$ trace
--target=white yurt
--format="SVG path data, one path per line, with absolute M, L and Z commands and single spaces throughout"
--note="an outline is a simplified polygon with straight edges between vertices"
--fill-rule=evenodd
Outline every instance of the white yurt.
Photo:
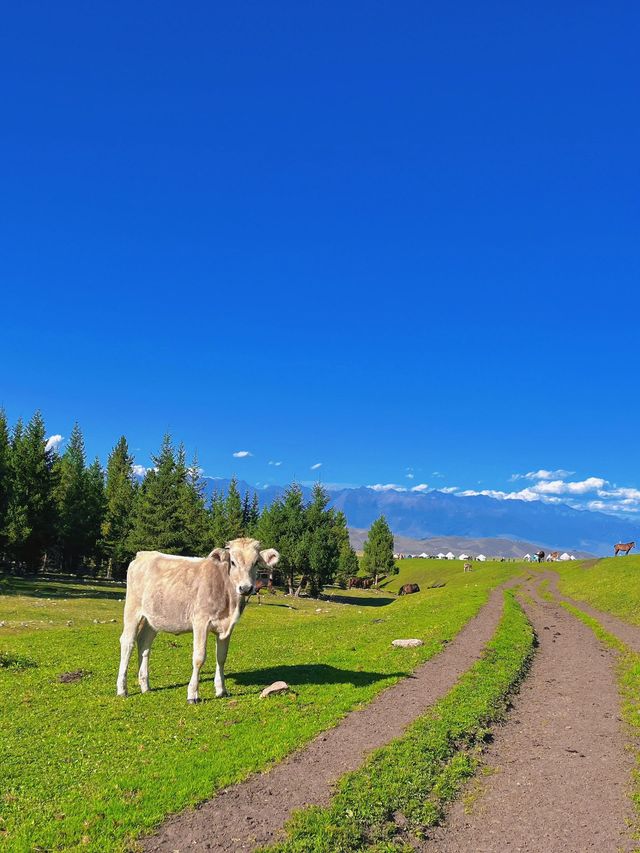
M 524 561 L 530 562 L 532 558 L 530 554 L 525 554 L 523 558 Z
M 570 559 L 573 561 L 577 560 L 575 559 L 577 558 L 573 555 L 570 555 Z
M 469 560 L 470 558 L 468 554 L 462 553 L 459 557 L 458 559 L 461 560 Z
M 447 556 L 443 553 L 438 553 L 437 555 L 437 559 L 445 559 L 446 557 Z
M 560 554 L 559 560 L 564 561 L 569 561 L 571 558 L 571 556 L 567 553 L 566 552 L 561 555 Z
M 484 562 L 487 559 L 485 555 L 484 554 L 480 554 L 476 557 L 476 561 Z
M 450 560 L 454 560 L 455 559 L 455 555 L 451 552 L 448 552 L 446 555 L 446 559 Z

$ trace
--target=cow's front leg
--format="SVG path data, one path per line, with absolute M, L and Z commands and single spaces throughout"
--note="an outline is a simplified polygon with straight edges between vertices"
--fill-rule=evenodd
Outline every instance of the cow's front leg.
M 220 698 L 228 695 L 225 687 L 224 670 L 230 640 L 230 636 L 223 639 L 217 636 L 216 641 L 216 664 L 215 681 L 214 679 L 216 697 Z
M 199 702 L 199 692 L 198 694 L 200 670 L 206 659 L 206 651 L 208 624 L 194 626 L 193 633 L 193 665 L 192 676 L 188 686 L 188 701 L 191 705 Z

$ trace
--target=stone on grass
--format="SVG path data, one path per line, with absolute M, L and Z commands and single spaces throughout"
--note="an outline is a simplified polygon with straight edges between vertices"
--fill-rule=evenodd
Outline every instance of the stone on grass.
M 277 681 L 263 689 L 260 695 L 260 698 L 266 698 L 272 695 L 277 695 L 288 692 L 289 688 L 286 682 L 282 681 Z
M 417 647 L 423 645 L 423 641 L 419 639 L 415 638 L 410 638 L 408 639 L 396 639 L 392 641 L 392 645 L 396 647 L 405 648 Z

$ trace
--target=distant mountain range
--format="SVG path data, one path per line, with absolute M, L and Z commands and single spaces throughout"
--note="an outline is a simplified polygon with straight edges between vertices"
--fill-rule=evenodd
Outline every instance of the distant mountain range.
M 366 530 L 379 515 L 384 514 L 394 534 L 420 540 L 437 537 L 460 537 L 478 539 L 524 540 L 529 548 L 533 546 L 599 555 L 612 554 L 615 542 L 640 541 L 640 520 L 625 519 L 598 512 L 576 510 L 564 504 L 547 504 L 540 501 L 500 500 L 485 496 L 458 496 L 437 491 L 419 493 L 394 490 L 378 491 L 365 487 L 329 490 L 332 507 L 344 511 L 349 527 Z M 257 491 L 261 506 L 270 505 L 273 500 L 282 496 L 286 489 L 282 485 L 257 489 L 240 480 L 238 485 L 241 493 Z M 226 494 L 230 480 L 207 478 L 208 493 L 216 489 Z M 311 489 L 302 487 L 306 500 L 311 496 Z
M 473 557 L 482 554 L 488 557 L 521 558 L 526 554 L 532 555 L 540 549 L 539 545 L 527 541 L 496 538 L 473 538 L 452 536 L 418 539 L 402 536 L 394 536 L 394 548 L 396 553 L 417 555 L 424 553 L 431 555 L 451 552 L 458 556 L 463 552 Z M 349 528 L 349 533 L 351 544 L 357 551 L 361 551 L 368 534 L 368 529 Z M 587 558 L 594 555 L 586 552 L 571 550 L 571 554 L 577 558 Z

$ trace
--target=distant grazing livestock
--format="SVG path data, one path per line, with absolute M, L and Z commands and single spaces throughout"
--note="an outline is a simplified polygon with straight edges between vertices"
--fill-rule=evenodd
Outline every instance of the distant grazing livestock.
M 249 595 L 254 591 L 258 566 L 274 567 L 279 559 L 279 553 L 273 549 L 259 550 L 259 542 L 248 537 L 230 541 L 226 547 L 214 549 L 206 558 L 173 556 L 151 551 L 138 552 L 128 569 L 123 632 L 121 638 L 121 658 L 117 684 L 117 694 L 125 697 L 127 693 L 126 679 L 128 665 L 134 644 L 137 638 L 139 665 L 138 679 L 142 693 L 149 691 L 148 670 L 151 645 L 159 630 L 174 634 L 193 632 L 193 670 L 187 693 L 188 703 L 198 703 L 199 672 L 206 659 L 207 634 L 211 631 L 217 635 L 216 652 L 215 692 L 217 697 L 225 696 L 224 667 L 231 634 L 244 609 Z
M 370 589 L 373 584 L 374 580 L 373 578 L 358 577 L 356 576 L 348 579 L 348 589 L 356 588 L 365 589 Z
M 626 556 L 635 545 L 635 542 L 630 542 L 628 543 L 619 543 L 614 546 L 614 556 L 616 556 L 620 553 L 624 553 Z
M 547 558 L 548 561 L 558 561 L 560 556 L 560 552 L 558 551 L 554 551 L 549 554 Z
M 545 558 L 545 553 L 543 550 L 539 550 L 535 555 L 536 558 L 539 563 L 543 562 Z
M 473 567 L 472 568 L 472 564 L 469 562 L 465 562 L 464 565 L 464 572 L 471 572 Z
M 261 598 L 260 593 L 262 590 L 266 590 L 272 595 L 276 595 L 271 579 L 268 583 L 265 579 L 258 579 L 254 585 L 254 592 L 257 598 L 259 604 L 261 604 Z
M 397 595 L 404 595 L 416 593 L 420 591 L 419 585 L 414 583 L 412 584 L 406 584 L 401 587 Z

